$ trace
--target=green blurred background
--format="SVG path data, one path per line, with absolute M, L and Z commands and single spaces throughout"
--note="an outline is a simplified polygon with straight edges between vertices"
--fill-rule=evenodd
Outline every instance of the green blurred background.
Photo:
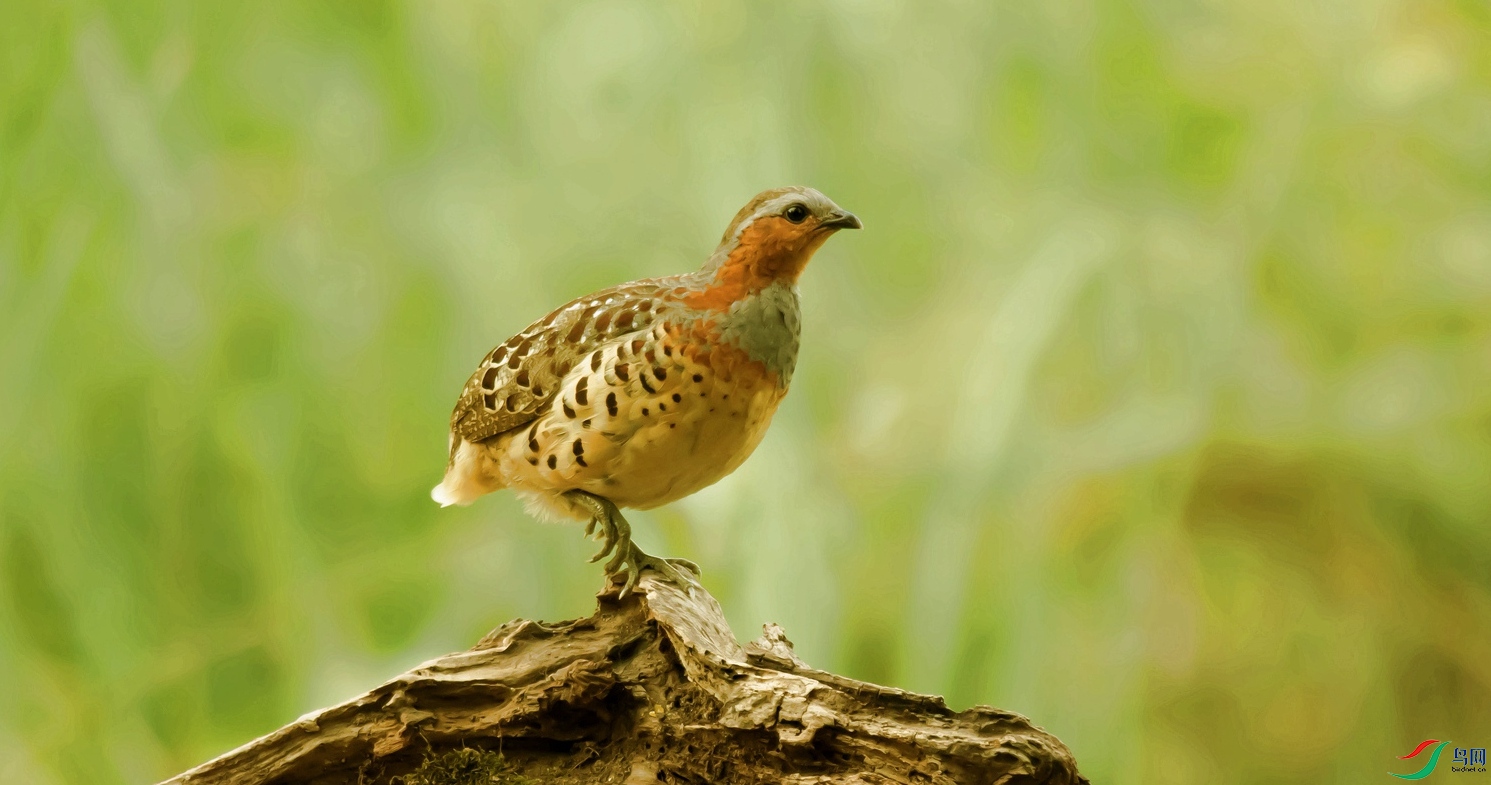
M 760 451 L 734 476 L 682 503 L 633 517 L 644 547 L 695 559 L 743 639 L 780 621 L 809 663 L 854 677 L 1024 712 L 1068 742 L 1095 783 L 1382 782 L 1421 738 L 1491 746 L 1491 5 L 1483 0 L 873 3 L 352 1 L 18 0 L 0 5 L 0 782 L 143 783 L 167 776 L 522 616 L 554 620 L 588 614 L 602 579 L 577 526 L 539 526 L 506 494 L 442 511 L 426 495 L 443 470 L 448 408 L 481 353 L 566 299 L 627 279 L 694 270 L 737 208 L 763 187 L 811 183 L 863 218 L 868 228 L 831 241 L 804 276 L 805 340 L 795 386 Z

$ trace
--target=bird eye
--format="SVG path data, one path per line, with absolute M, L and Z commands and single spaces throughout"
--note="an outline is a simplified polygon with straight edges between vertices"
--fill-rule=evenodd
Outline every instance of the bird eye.
M 795 203 L 788 207 L 783 214 L 789 221 L 795 224 L 803 222 L 807 217 L 809 212 L 805 205 L 799 203 Z

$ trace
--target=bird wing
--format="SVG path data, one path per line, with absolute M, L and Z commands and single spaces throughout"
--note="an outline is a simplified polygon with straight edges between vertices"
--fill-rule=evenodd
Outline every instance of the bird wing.
M 638 281 L 598 292 L 567 303 L 488 353 L 466 384 L 451 416 L 451 436 L 476 443 L 525 425 L 536 419 L 554 398 L 572 367 L 617 337 L 648 328 L 658 317 L 679 282 L 671 277 Z M 460 441 L 452 438 L 452 456 Z

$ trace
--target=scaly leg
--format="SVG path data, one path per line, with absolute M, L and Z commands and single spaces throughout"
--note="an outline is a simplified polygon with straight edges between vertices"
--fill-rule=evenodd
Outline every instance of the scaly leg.
M 586 530 L 586 536 L 590 537 L 599 529 L 604 547 L 589 560 L 594 563 L 612 553 L 611 558 L 603 568 L 609 578 L 625 573 L 625 582 L 619 596 L 624 597 L 634 588 L 643 570 L 652 569 L 665 578 L 681 586 L 687 586 L 690 582 L 679 569 L 687 570 L 697 576 L 700 572 L 698 566 L 687 560 L 658 558 L 647 554 L 632 542 L 630 526 L 616 505 L 607 499 L 584 491 L 568 491 L 565 496 L 591 512 L 592 516 Z
M 614 550 L 619 554 L 624 553 L 631 545 L 631 532 L 629 524 L 615 505 L 608 500 L 584 491 L 575 490 L 565 493 L 566 497 L 589 511 L 592 515 L 584 534 L 589 539 L 599 527 L 603 548 L 590 559 L 592 563 L 598 561 Z M 612 571 L 608 563 L 608 574 Z

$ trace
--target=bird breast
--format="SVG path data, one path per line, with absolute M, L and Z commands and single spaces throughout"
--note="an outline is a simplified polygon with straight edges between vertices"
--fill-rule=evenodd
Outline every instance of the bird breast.
M 735 346 L 777 376 L 780 387 L 787 388 L 795 367 L 799 344 L 801 315 L 799 297 L 795 286 L 785 281 L 777 281 L 758 292 L 734 302 L 719 321 L 719 335 L 722 342 Z

